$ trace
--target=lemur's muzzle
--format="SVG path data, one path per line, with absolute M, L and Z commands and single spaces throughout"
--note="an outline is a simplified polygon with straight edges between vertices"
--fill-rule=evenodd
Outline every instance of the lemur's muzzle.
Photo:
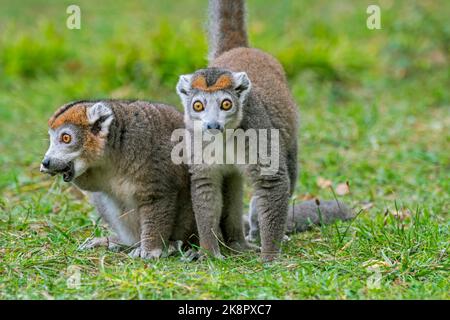
M 57 174 L 62 174 L 64 182 L 70 182 L 73 178 L 75 173 L 74 169 L 74 165 L 73 162 L 66 163 L 62 161 L 47 157 L 41 162 L 40 172 L 49 174 L 53 176 Z
M 210 130 L 216 130 L 223 131 L 224 128 L 223 127 L 220 123 L 216 122 L 210 122 L 205 125 L 205 129 Z

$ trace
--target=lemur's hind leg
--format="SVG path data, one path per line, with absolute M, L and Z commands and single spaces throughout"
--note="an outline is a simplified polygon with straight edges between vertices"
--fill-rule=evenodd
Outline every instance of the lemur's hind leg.
M 259 251 L 258 247 L 247 242 L 245 238 L 243 221 L 242 220 L 243 213 L 242 209 L 243 205 L 243 178 L 240 172 L 235 172 L 225 178 L 223 184 L 223 208 L 221 224 L 224 240 L 226 245 L 237 252 L 254 251 Z
M 289 184 L 289 196 L 291 197 L 295 191 L 296 184 L 298 172 L 297 157 L 298 159 L 297 150 L 297 143 L 295 140 L 288 149 L 286 161 Z M 257 242 L 260 238 L 260 230 L 257 207 L 258 196 L 253 195 L 250 202 L 248 217 L 249 232 L 245 239 L 251 242 Z M 285 234 L 282 241 L 288 241 L 291 239 Z M 294 217 L 287 217 L 287 221 L 294 221 Z
M 139 257 L 145 259 L 158 259 L 164 256 L 164 248 L 169 245 L 169 241 L 173 228 L 173 221 L 175 220 L 176 212 L 176 204 L 177 194 L 167 194 L 163 197 L 158 197 L 151 199 L 141 199 L 141 202 L 138 208 L 141 230 L 140 243 L 130 254 L 131 257 Z
M 252 243 L 256 243 L 260 241 L 260 231 L 258 217 L 257 206 L 256 202 L 258 197 L 254 196 L 251 199 L 250 204 L 247 223 L 248 225 L 248 233 L 246 236 L 246 240 Z M 284 243 L 285 242 L 290 241 L 290 238 L 286 233 L 283 238 Z M 288 214 L 287 221 L 293 220 L 295 218 L 293 217 L 289 217 L 289 211 L 288 209 Z
M 285 165 L 280 163 L 280 167 L 277 173 L 266 175 L 262 175 L 259 167 L 253 165 L 250 169 L 250 175 L 254 188 L 254 193 L 257 198 L 256 205 L 256 209 L 258 216 L 260 231 L 262 259 L 266 261 L 271 261 L 277 257 L 280 251 L 280 246 L 285 233 L 289 200 L 289 179 Z

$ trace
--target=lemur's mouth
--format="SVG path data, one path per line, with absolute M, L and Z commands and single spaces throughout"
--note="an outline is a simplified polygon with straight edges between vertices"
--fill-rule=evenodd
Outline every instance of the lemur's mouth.
M 73 162 L 71 162 L 61 171 L 63 178 L 63 179 L 65 182 L 69 182 L 74 178 L 75 172 Z
M 211 135 L 215 135 L 221 133 L 225 132 L 224 131 L 224 130 L 222 127 L 218 129 L 213 128 L 215 129 L 206 129 L 203 131 Z
M 62 175 L 65 182 L 69 182 L 73 179 L 75 175 L 75 171 L 73 162 L 70 162 L 61 168 L 50 168 L 46 167 L 41 164 L 40 170 L 43 174 L 44 173 L 48 174 L 52 176 L 58 175 Z

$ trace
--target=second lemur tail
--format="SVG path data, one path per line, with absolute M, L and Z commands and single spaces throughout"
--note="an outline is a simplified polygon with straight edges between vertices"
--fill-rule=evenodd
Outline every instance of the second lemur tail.
M 209 0 L 209 57 L 209 61 L 211 61 L 219 56 L 223 53 L 237 47 L 248 47 L 248 41 L 245 20 L 245 5 L 244 0 Z

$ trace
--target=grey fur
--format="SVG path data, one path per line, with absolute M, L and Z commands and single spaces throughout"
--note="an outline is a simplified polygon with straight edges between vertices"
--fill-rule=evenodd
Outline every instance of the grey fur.
M 86 191 L 101 217 L 109 224 L 118 238 L 89 240 L 81 248 L 90 248 L 106 244 L 110 248 L 120 245 L 133 246 L 132 256 L 144 258 L 159 258 L 166 249 L 178 241 L 195 241 L 196 227 L 190 197 L 189 175 L 186 165 L 175 165 L 171 160 L 170 154 L 174 143 L 170 140 L 173 130 L 184 127 L 181 113 L 169 106 L 141 101 L 127 102 L 123 101 L 75 102 L 71 108 L 79 108 L 82 119 L 84 113 L 89 119 L 97 115 L 100 120 L 95 131 L 91 123 L 88 127 L 66 123 L 55 129 L 51 129 L 50 133 L 72 128 L 78 156 L 61 160 L 70 163 L 78 160 L 85 164 L 82 172 L 74 173 L 72 182 L 82 190 Z M 46 154 L 52 161 L 64 154 L 68 146 L 62 146 L 53 138 L 52 146 Z M 94 141 L 105 141 L 102 148 L 94 153 L 88 149 L 87 141 Z M 50 165 L 43 172 L 57 174 L 62 172 Z M 63 117 L 65 111 L 56 113 L 54 117 Z M 105 129 L 107 133 L 103 140 L 99 137 Z M 102 118 L 110 112 L 112 118 Z
M 251 89 L 236 106 L 242 113 L 242 117 L 238 123 L 234 123 L 233 128 L 250 129 L 279 129 L 280 135 L 279 171 L 271 175 L 261 175 L 261 164 L 248 165 L 243 169 L 252 184 L 256 198 L 255 205 L 258 215 L 261 234 L 262 256 L 264 260 L 272 260 L 278 255 L 281 242 L 283 238 L 286 225 L 289 199 L 294 189 L 297 176 L 297 143 L 298 111 L 288 87 L 283 68 L 273 57 L 256 49 L 237 47 L 234 42 L 225 37 L 226 28 L 211 29 L 213 39 L 221 39 L 221 47 L 230 51 L 218 50 L 214 46 L 210 49 L 215 59 L 210 62 L 210 68 L 198 71 L 189 79 L 194 79 L 199 75 L 215 79 L 230 72 L 234 75 L 244 72 L 251 83 Z M 228 213 L 221 212 L 223 204 L 227 203 L 227 199 L 221 199 L 222 191 L 221 186 L 230 193 L 234 192 L 221 184 L 227 177 L 228 172 L 216 166 L 212 167 L 195 165 L 191 167 L 191 185 L 193 205 L 200 237 L 200 244 L 215 253 L 218 249 L 217 242 L 212 234 L 217 226 L 217 220 Z M 237 30 L 241 30 L 240 38 L 246 38 L 244 31 L 244 1 L 221 1 L 219 6 L 217 1 L 210 1 L 213 19 L 221 23 L 227 20 L 227 25 L 234 24 Z M 191 120 L 188 111 L 191 106 L 187 101 L 196 93 L 194 88 L 186 87 L 185 82 L 177 87 L 185 108 L 185 122 L 188 127 Z M 242 215 L 242 208 L 232 214 L 235 215 L 233 229 L 239 228 L 237 216 Z M 236 11 L 243 12 L 232 19 L 223 13 Z M 249 246 L 240 235 L 236 240 L 244 247 Z M 239 84 L 234 81 L 234 94 L 239 95 Z M 233 200 L 240 196 L 233 196 Z M 243 235 L 243 229 L 239 232 Z M 179 81 L 185 80 L 186 76 Z

